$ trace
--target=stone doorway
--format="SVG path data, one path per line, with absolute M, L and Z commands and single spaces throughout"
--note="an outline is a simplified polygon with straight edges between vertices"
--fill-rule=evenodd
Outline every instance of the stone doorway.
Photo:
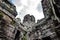
M 43 40 L 52 40 L 51 37 L 47 36 L 49 37 L 45 37 L 41 39 Z
M 19 40 L 20 36 L 18 35 L 20 35 L 20 31 L 18 29 L 17 32 L 15 36 L 15 40 Z
M 39 39 L 32 39 L 35 40 L 41 40 Z

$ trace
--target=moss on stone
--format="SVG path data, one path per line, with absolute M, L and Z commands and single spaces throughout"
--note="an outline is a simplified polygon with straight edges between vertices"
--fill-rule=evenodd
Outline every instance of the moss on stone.
M 14 25 L 15 23 L 15 21 L 12 21 L 11 24 Z
M 27 40 L 27 36 L 26 35 L 22 37 L 24 38 L 21 40 Z
M 0 20 L 3 18 L 3 14 L 1 12 L 0 15 Z

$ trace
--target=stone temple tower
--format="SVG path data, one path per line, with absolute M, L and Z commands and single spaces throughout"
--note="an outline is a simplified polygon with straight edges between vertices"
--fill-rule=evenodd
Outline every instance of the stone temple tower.
M 23 23 L 26 27 L 28 31 L 31 31 L 32 27 L 35 23 L 35 17 L 32 15 L 27 14 L 27 15 L 24 16 Z

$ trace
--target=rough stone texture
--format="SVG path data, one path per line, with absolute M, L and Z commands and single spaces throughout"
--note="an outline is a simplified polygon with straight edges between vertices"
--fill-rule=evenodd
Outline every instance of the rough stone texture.
M 31 31 L 33 25 L 34 27 L 35 23 L 35 17 L 32 15 L 27 14 L 27 16 L 26 14 L 23 20 L 23 23 L 27 31 Z
M 26 14 L 23 20 L 23 23 L 27 21 L 35 22 L 35 17 L 32 15 L 27 14 L 27 16 Z
M 31 21 L 31 18 L 29 14 L 28 14 L 24 16 L 23 23 L 27 21 Z
M 27 16 L 26 14 L 23 20 L 23 24 L 25 29 L 26 29 L 27 33 L 26 36 L 27 34 L 27 40 L 31 40 L 29 37 L 29 32 L 32 31 L 33 26 L 36 24 L 35 21 L 35 17 L 32 15 L 27 14 Z
M 0 3 L 0 7 L 1 7 L 9 12 L 14 16 L 16 17 L 17 13 L 15 5 L 10 2 L 11 1 L 5 0 L 1 0 Z
M 57 0 L 42 0 L 42 7 L 43 7 L 43 11 L 45 16 L 45 18 L 42 19 L 37 21 L 37 24 L 36 25 L 35 24 L 32 30 L 29 35 L 30 35 L 31 38 L 30 38 L 31 40 L 60 40 L 60 27 L 59 26 L 60 26 L 60 20 L 59 20 L 59 17 L 58 17 L 59 16 L 59 9 L 58 8 L 60 8 L 58 6 L 60 1 Z M 38 33 L 42 33 L 40 34 L 41 36 L 40 39 L 39 39 L 39 35 L 38 36 L 37 35 Z M 40 30 L 40 32 L 37 33 L 38 30 Z M 58 15 L 58 16 L 57 15 Z M 36 34 L 35 34 L 36 33 Z M 35 35 L 34 34 L 35 34 Z M 36 36 L 37 36 L 37 37 Z M 32 39 L 31 39 L 32 38 Z
M 0 13 L 1 15 L 2 13 L 2 18 L 1 18 L 0 19 L 0 40 L 21 40 L 22 36 L 23 36 L 23 32 L 26 32 L 20 27 L 24 27 L 18 22 L 18 18 L 17 21 L 15 18 L 17 14 L 16 10 L 14 5 L 7 0 L 0 0 Z M 18 36 L 16 35 L 18 34 Z M 10 6 L 9 7 L 9 5 L 10 5 Z M 1 17 L 1 16 L 0 14 L 0 16 Z M 16 37 L 17 36 L 17 39 Z
M 31 16 L 31 21 L 34 22 L 35 22 L 35 18 L 32 14 Z
M 0 14 L 0 39 L 1 40 L 22 40 L 22 38 L 26 37 L 27 39 L 28 40 L 60 40 L 60 15 L 59 17 L 60 14 L 59 9 L 60 11 L 59 7 L 60 9 L 60 1 L 58 0 L 42 0 L 42 6 L 45 17 L 45 18 L 42 19 L 37 21 L 37 23 L 35 23 L 35 17 L 32 15 L 27 14 L 24 18 L 23 23 L 21 23 L 21 20 L 19 18 L 15 19 L 15 17 L 17 14 L 15 7 L 12 3 L 11 5 L 11 1 L 10 3 L 8 0 L 0 0 L 0 13 L 1 15 L 2 13 L 2 18 Z M 7 4 L 6 1 L 7 1 L 8 2 Z M 10 6 L 7 5 L 9 4 Z M 11 8 L 10 9 L 10 7 L 11 7 Z

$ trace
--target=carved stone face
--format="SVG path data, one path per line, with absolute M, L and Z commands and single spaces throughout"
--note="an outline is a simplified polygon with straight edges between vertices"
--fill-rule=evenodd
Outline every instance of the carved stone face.
M 35 22 L 35 17 L 32 15 L 27 14 L 24 18 L 23 22 L 28 21 Z

